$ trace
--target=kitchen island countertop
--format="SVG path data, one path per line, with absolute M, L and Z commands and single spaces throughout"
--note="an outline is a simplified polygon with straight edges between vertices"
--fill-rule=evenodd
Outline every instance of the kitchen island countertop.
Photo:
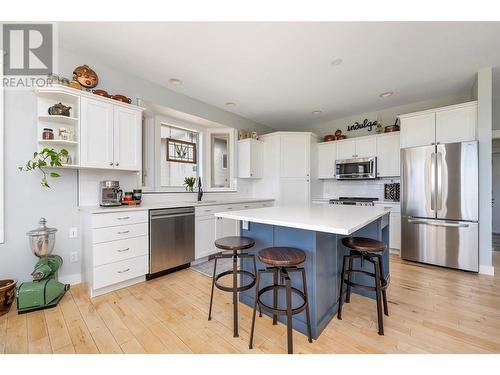
M 340 205 L 332 205 L 310 204 L 312 205 L 290 206 L 278 206 L 237 211 L 215 213 L 215 216 L 230 219 L 294 228 L 329 233 L 345 235 L 349 235 L 353 233 L 388 213 L 389 209 L 382 206 L 362 206 Z

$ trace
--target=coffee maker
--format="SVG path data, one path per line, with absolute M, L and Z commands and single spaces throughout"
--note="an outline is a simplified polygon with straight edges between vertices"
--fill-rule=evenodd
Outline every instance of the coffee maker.
M 100 182 L 100 206 L 106 206 L 104 207 L 115 206 L 120 206 L 122 201 L 123 191 L 120 189 L 119 182 L 120 181 L 106 180 Z

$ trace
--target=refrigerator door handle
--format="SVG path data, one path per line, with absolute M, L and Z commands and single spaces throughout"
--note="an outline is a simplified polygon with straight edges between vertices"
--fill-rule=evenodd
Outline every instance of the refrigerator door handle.
M 419 219 L 413 219 L 409 218 L 407 223 L 418 224 L 423 224 L 435 226 L 447 227 L 464 228 L 468 228 L 470 224 L 464 223 L 448 222 L 431 220 Z
M 442 153 L 438 152 L 436 155 L 436 172 L 437 176 L 436 189 L 437 189 L 436 194 L 436 202 L 437 210 L 441 210 L 442 208 L 442 162 L 443 164 L 442 157 Z
M 436 153 L 432 153 L 431 156 L 431 174 L 430 178 L 431 192 L 431 209 L 432 211 L 436 211 L 436 172 L 435 174 L 436 168 Z

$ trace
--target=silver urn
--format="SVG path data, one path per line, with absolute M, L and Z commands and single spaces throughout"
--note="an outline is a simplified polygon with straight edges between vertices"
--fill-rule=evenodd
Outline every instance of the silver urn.
M 41 218 L 39 222 L 39 227 L 31 231 L 27 232 L 30 247 L 34 254 L 38 257 L 44 257 L 48 256 L 52 253 L 55 243 L 55 233 L 57 232 L 57 228 L 50 228 L 46 226 L 47 221 L 45 218 Z

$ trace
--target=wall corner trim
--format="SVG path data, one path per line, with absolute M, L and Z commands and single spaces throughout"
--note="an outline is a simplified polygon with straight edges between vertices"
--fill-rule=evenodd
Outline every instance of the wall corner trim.
M 479 265 L 479 274 L 485 275 L 494 276 L 495 272 L 495 270 L 493 266 L 487 265 Z

